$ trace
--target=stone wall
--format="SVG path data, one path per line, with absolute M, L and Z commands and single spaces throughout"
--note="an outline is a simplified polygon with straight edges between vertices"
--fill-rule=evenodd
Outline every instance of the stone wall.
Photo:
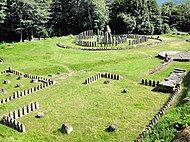
M 172 71 L 168 77 L 163 80 L 165 81 L 160 82 L 157 87 L 157 90 L 161 92 L 165 92 L 172 93 L 176 90 L 177 87 L 180 87 L 183 80 L 187 73 L 186 74 L 186 70 L 177 68 L 175 68 L 173 72 Z

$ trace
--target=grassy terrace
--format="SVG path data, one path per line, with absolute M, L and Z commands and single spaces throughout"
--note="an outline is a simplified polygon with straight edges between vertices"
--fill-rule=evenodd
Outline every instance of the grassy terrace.
M 50 74 L 56 77 L 58 72 L 65 73 L 73 71 L 73 75 L 64 79 L 59 78 L 56 84 L 46 89 L 25 97 L 20 98 L 7 103 L 0 106 L 0 117 L 31 102 L 37 101 L 41 104 L 39 110 L 19 119 L 26 127 L 27 132 L 23 134 L 3 125 L 0 125 L 0 141 L 6 142 L 13 141 L 21 142 L 30 141 L 78 141 L 88 142 L 109 141 L 121 141 L 121 142 L 134 140 L 153 116 L 167 100 L 170 94 L 159 93 L 151 91 L 152 87 L 143 86 L 139 84 L 142 78 L 162 80 L 176 67 L 183 68 L 190 72 L 190 66 L 189 62 L 177 62 L 171 63 L 167 69 L 153 75 L 148 75 L 149 71 L 163 62 L 155 57 L 159 52 L 167 50 L 189 50 L 190 44 L 184 40 L 190 37 L 162 35 L 161 38 L 165 41 L 161 45 L 154 47 L 145 47 L 119 51 L 84 51 L 58 48 L 56 45 L 57 42 L 61 42 L 65 45 L 74 46 L 73 41 L 73 36 L 49 39 L 42 41 L 36 41 L 29 43 L 15 43 L 8 49 L 6 44 L 0 45 L 0 57 L 4 59 L 4 63 L 0 65 L 0 71 L 6 70 L 9 66 L 22 72 L 46 77 Z M 107 72 L 119 74 L 124 78 L 120 81 L 111 81 L 111 84 L 103 84 L 104 79 L 98 81 L 90 85 L 86 85 L 82 84 L 86 78 L 100 72 Z M 69 135 L 64 135 L 58 130 L 62 124 L 67 122 L 73 125 L 74 131 Z M 115 133 L 109 133 L 104 131 L 111 123 L 117 123 L 119 126 L 119 132 Z M 37 112 L 44 112 L 44 117 L 40 119 L 34 117 Z M 0 88 L 4 87 L 1 80 L 7 80 L 7 76 L 0 75 Z M 126 95 L 120 92 L 127 87 L 129 91 Z M 32 87 L 32 84 L 26 82 L 25 87 Z M 0 99 L 4 95 L 1 94 Z

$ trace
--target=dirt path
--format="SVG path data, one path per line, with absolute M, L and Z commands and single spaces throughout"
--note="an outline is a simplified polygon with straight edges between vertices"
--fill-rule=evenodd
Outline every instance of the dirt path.
M 50 79 L 57 81 L 66 79 L 73 76 L 75 73 L 74 71 L 70 69 L 66 66 L 65 65 L 66 69 L 67 67 L 68 73 L 62 73 L 55 76 Z
M 173 62 L 173 59 L 170 59 L 168 62 L 164 62 L 164 63 L 149 71 L 149 74 L 154 74 L 168 67 L 169 64 Z

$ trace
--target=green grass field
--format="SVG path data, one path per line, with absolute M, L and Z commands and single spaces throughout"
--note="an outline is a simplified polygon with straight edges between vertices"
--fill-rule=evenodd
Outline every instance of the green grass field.
M 40 109 L 19 119 L 26 127 L 27 133 L 20 133 L 13 129 L 0 124 L 0 141 L 5 142 L 24 142 L 28 141 L 39 142 L 45 141 L 76 142 L 101 142 L 105 141 L 113 142 L 117 141 L 121 142 L 134 140 L 166 101 L 170 95 L 151 91 L 153 87 L 143 86 L 139 84 L 142 78 L 152 79 L 161 81 L 176 67 L 183 68 L 190 72 L 190 62 L 172 62 L 168 67 L 160 72 L 150 76 L 148 72 L 164 61 L 154 57 L 160 52 L 170 50 L 190 50 L 190 44 L 185 41 L 189 36 L 180 36 L 162 35 L 161 38 L 165 41 L 161 45 L 153 47 L 148 47 L 136 48 L 120 51 L 86 51 L 57 48 L 56 43 L 61 41 L 64 45 L 75 46 L 73 42 L 74 38 L 70 36 L 58 38 L 47 39 L 43 41 L 35 41 L 28 43 L 13 43 L 10 49 L 6 44 L 0 44 L 0 58 L 3 58 L 4 63 L 0 65 L 0 72 L 10 67 L 25 73 L 47 77 L 52 74 L 53 78 L 58 78 L 56 84 L 46 89 L 25 97 L 20 98 L 0 105 L 0 117 L 31 102 L 38 101 L 40 104 Z M 82 84 L 86 78 L 101 72 L 107 72 L 119 74 L 123 77 L 121 81 L 111 81 L 111 84 L 103 84 L 104 79 L 100 80 L 95 83 L 88 85 Z M 62 134 L 59 130 L 63 123 L 70 123 L 74 130 L 71 134 L 67 135 Z M 109 133 L 104 130 L 112 123 L 117 123 L 119 126 L 119 131 L 116 133 Z M 72 71 L 74 73 L 68 77 L 58 77 L 57 72 L 65 73 L 63 76 Z M 44 112 L 44 117 L 40 119 L 35 118 L 36 112 Z M 4 87 L 1 81 L 7 79 L 5 75 L 0 75 L 0 88 Z M 32 87 L 28 80 L 23 80 L 24 87 Z M 120 92 L 127 87 L 129 91 L 125 94 Z M 11 91 L 15 88 L 10 85 L 7 90 Z M 15 80 L 10 83 L 14 86 Z M 172 109 L 176 109 L 175 104 Z

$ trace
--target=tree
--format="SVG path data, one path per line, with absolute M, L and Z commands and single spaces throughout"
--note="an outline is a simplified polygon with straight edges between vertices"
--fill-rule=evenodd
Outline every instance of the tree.
M 6 15 L 5 10 L 5 1 L 4 0 L 0 0 L 0 23 L 3 23 Z
M 108 6 L 106 4 L 105 0 L 93 0 L 92 3 L 93 8 L 92 12 L 93 24 L 93 28 L 96 29 L 103 29 L 108 22 L 109 20 L 109 13 Z
M 160 24 L 162 23 L 160 14 L 161 14 L 158 6 L 155 0 L 138 0 L 140 1 L 132 0 L 116 0 L 112 6 L 111 10 L 112 14 L 110 15 L 111 19 L 111 23 L 112 27 L 116 30 L 116 33 L 131 33 L 148 34 L 152 34 L 158 31 L 155 27 L 158 25 L 161 26 Z M 155 18 L 159 20 L 159 22 L 155 22 Z M 123 28 L 126 27 L 128 28 Z
M 170 27 L 171 28 L 177 29 L 177 30 L 186 32 L 190 31 L 190 11 L 189 6 L 190 8 L 190 3 L 189 1 L 185 1 L 185 2 L 175 5 L 175 4 L 171 2 L 163 4 L 162 7 L 162 14 L 164 22 L 165 23 L 167 23 Z
M 49 9 L 48 1 L 44 0 L 5 0 L 4 4 L 3 6 L 5 10 L 3 11 L 5 14 L 4 19 L 2 23 L 2 30 L 4 35 L 2 36 L 5 38 L 0 40 L 8 40 L 6 39 L 14 40 L 18 40 L 22 41 L 25 39 L 29 39 L 29 40 L 33 39 L 33 35 L 39 37 L 43 36 L 47 36 L 47 31 L 46 24 L 48 21 L 49 16 L 48 7 Z M 20 36 L 17 35 L 19 34 Z
M 103 28 L 108 21 L 109 17 L 109 13 L 108 8 L 105 1 L 103 0 L 53 0 L 52 4 L 51 5 L 51 18 L 49 23 L 49 27 L 53 30 L 52 35 L 58 35 L 58 36 L 70 34 L 77 34 L 85 30 L 90 29 L 95 29 L 99 28 L 99 29 Z

